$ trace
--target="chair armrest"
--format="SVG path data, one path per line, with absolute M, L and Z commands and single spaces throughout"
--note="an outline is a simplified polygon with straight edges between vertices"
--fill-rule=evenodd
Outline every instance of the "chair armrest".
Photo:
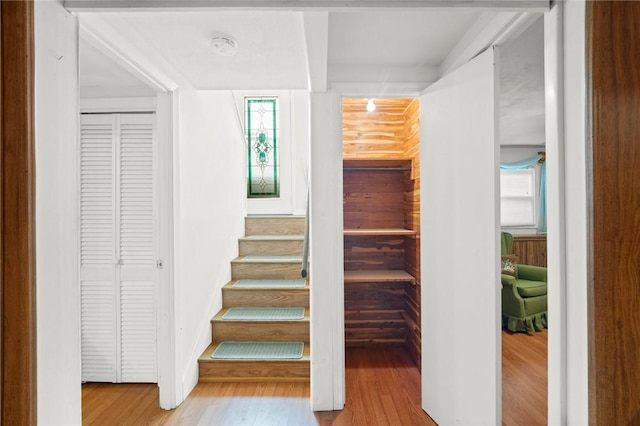
M 517 280 L 513 276 L 505 274 L 501 274 L 501 280 L 503 288 L 503 290 L 506 289 L 510 289 L 511 292 L 519 297 L 517 290 Z
M 517 266 L 518 270 L 518 277 L 522 279 L 533 281 L 538 281 L 547 282 L 547 268 L 538 266 L 526 265 L 519 265 Z

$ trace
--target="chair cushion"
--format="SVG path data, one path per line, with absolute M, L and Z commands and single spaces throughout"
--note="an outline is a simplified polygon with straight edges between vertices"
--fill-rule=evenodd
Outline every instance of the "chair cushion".
M 504 255 L 508 255 L 512 254 L 513 242 L 513 235 L 509 233 L 505 232 L 501 232 L 501 254 Z
M 518 257 L 514 255 L 501 255 L 501 274 L 504 274 L 512 276 L 517 279 L 518 277 Z
M 521 297 L 532 297 L 539 296 L 547 294 L 547 283 L 540 281 L 534 281 L 519 279 L 516 285 L 517 290 Z

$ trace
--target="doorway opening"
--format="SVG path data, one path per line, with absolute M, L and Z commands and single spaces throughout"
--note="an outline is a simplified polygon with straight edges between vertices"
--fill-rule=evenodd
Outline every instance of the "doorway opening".
M 547 289 L 546 280 L 547 252 L 545 186 L 544 162 L 546 157 L 545 112 L 544 19 L 541 14 L 533 17 L 525 28 L 500 46 L 499 83 L 500 88 L 499 125 L 501 204 L 501 232 L 513 238 L 512 248 L 502 247 L 502 256 L 516 256 L 519 275 L 517 280 L 502 276 L 502 384 L 503 420 L 505 424 L 529 423 L 547 424 Z M 524 290 L 525 285 L 537 286 L 535 293 Z M 526 398 L 525 404 L 518 397 Z

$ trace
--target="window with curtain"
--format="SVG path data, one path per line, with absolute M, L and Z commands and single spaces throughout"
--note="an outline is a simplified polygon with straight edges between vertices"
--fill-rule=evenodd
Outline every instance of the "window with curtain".
M 500 163 L 501 202 L 501 225 L 516 227 L 536 227 L 537 234 L 546 234 L 547 230 L 546 222 L 546 168 L 545 155 L 544 151 L 531 158 L 512 163 Z M 537 175 L 539 170 L 539 190 L 536 194 Z
M 521 226 L 523 227 L 536 225 L 536 205 L 535 188 L 536 179 L 535 168 L 517 170 L 500 170 L 500 176 L 501 198 L 501 226 Z

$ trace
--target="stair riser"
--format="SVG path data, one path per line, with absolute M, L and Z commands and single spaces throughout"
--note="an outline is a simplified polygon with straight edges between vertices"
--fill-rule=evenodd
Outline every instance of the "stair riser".
M 245 220 L 245 235 L 249 236 L 252 235 L 303 235 L 304 231 L 305 217 L 276 217 L 272 218 L 258 217 L 257 218 L 247 217 Z
M 271 240 L 240 240 L 239 245 L 239 256 L 256 255 L 263 255 L 267 256 L 272 255 L 301 255 L 303 250 L 303 240 Z
M 212 337 L 214 341 L 298 341 L 309 342 L 309 322 L 304 320 L 296 321 L 276 321 L 270 322 L 248 321 L 236 321 L 214 320 L 212 323 Z
M 310 364 L 308 360 L 303 361 L 299 360 L 290 361 L 282 360 L 258 361 L 212 360 L 207 362 L 200 362 L 199 367 L 199 381 L 204 382 L 260 382 L 271 381 L 294 382 L 308 382 L 310 375 Z
M 296 289 L 278 290 L 274 289 L 266 290 L 250 290 L 248 289 L 238 290 L 223 288 L 223 307 L 243 306 L 244 307 L 309 307 L 309 294 L 307 289 Z
M 248 262 L 232 262 L 232 279 L 239 279 L 300 279 L 301 263 L 270 263 Z

